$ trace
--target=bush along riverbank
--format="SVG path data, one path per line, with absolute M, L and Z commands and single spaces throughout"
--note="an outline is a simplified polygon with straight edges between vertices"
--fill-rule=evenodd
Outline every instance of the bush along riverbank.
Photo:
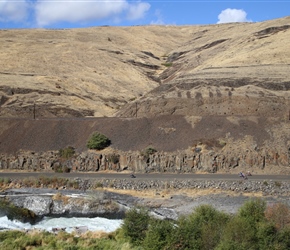
M 150 216 L 148 211 L 143 207 L 135 207 L 127 211 L 124 221 L 120 228 L 112 233 L 88 232 L 80 236 L 73 233 L 69 234 L 64 232 L 53 233 L 43 232 L 36 232 L 6 231 L 0 232 L 0 247 L 7 250 L 12 249 L 117 249 L 139 250 L 186 249 L 213 249 L 217 250 L 232 249 L 244 250 L 253 249 L 262 250 L 281 249 L 285 250 L 290 248 L 290 207 L 282 203 L 278 203 L 273 205 L 267 205 L 263 199 L 255 199 L 247 200 L 236 214 L 230 214 L 219 211 L 215 209 L 210 205 L 201 205 L 195 208 L 189 215 L 180 217 L 177 221 L 165 220 L 161 220 Z

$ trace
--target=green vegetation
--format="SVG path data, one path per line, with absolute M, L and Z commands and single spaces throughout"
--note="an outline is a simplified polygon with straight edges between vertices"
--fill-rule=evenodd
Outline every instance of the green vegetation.
M 136 246 L 140 245 L 143 241 L 145 239 L 146 233 L 148 229 L 150 217 L 148 213 L 148 211 L 143 208 L 133 208 L 127 212 L 126 217 L 124 220 L 122 228 L 124 237 L 128 239 L 130 243 L 131 243 Z
M 157 150 L 156 149 L 152 147 L 148 147 L 147 149 L 146 147 L 145 153 L 147 156 L 151 155 L 157 152 Z
M 170 62 L 165 62 L 167 63 L 162 63 L 163 66 L 167 67 L 171 67 L 173 64 Z
M 111 142 L 106 136 L 98 132 L 94 132 L 91 136 L 89 140 L 87 142 L 87 147 L 90 149 L 102 150 L 103 149 L 109 146 L 110 146 Z
M 60 232 L 56 235 L 52 233 L 44 232 L 35 232 L 27 233 L 19 231 L 4 231 L 0 233 L 0 248 L 5 250 L 24 249 L 43 249 L 50 250 L 54 249 L 65 250 L 85 250 L 89 249 L 93 250 L 107 250 L 111 249 L 118 250 L 135 249 L 137 250 L 139 248 L 131 248 L 127 242 L 122 243 L 115 240 L 113 235 L 109 234 L 98 235 L 90 234 L 85 235 L 85 237 L 78 237 L 75 235 L 64 232 Z
M 151 146 L 147 147 L 142 153 L 141 151 L 141 155 L 146 159 L 149 159 L 149 156 L 157 152 L 157 150 Z
M 4 198 L 1 198 L 0 201 L 0 211 L 1 213 L 6 215 L 8 219 L 13 220 L 18 220 L 22 222 L 34 222 L 36 219 L 36 215 L 31 211 L 25 208 L 16 207 L 15 205 L 8 201 Z
M 11 179 L 7 178 L 0 178 L 0 186 L 2 186 L 9 185 L 11 183 Z
M 128 211 L 121 227 L 116 232 L 110 233 L 97 233 L 90 232 L 80 237 L 73 234 L 62 232 L 55 235 L 47 232 L 39 232 L 27 233 L 16 231 L 6 231 L 0 232 L 0 249 L 7 249 L 107 249 L 140 250 L 178 250 L 182 249 L 215 250 L 249 250 L 247 249 L 260 250 L 277 249 L 282 250 L 290 249 L 290 209 L 288 205 L 280 203 L 266 206 L 265 200 L 259 199 L 250 199 L 239 210 L 236 214 L 228 214 L 217 210 L 210 205 L 200 205 L 190 215 L 180 217 L 177 221 L 165 220 L 161 220 L 154 218 L 149 215 L 149 211 L 143 208 L 134 208 Z
M 61 158 L 68 159 L 74 156 L 75 152 L 75 149 L 73 147 L 69 146 L 69 147 L 62 149 L 59 150 L 59 155 Z
M 9 187 L 7 186 L 13 187 L 17 187 L 19 184 L 23 187 L 33 187 L 37 188 L 41 187 L 46 188 L 57 188 L 67 186 L 65 187 L 70 188 L 79 189 L 79 183 L 77 180 L 66 178 L 62 178 L 54 176 L 55 177 L 53 177 L 40 176 L 36 178 L 34 177 L 29 177 L 22 179 L 17 180 L 13 180 L 13 182 L 9 179 L 0 179 L 0 187 L 5 188 Z
M 108 157 L 108 161 L 111 162 L 115 164 L 119 163 L 120 157 L 120 155 L 118 155 L 114 153 L 115 154 L 110 154 Z
M 70 167 L 64 166 L 61 164 L 57 165 L 59 166 L 54 166 L 54 171 L 57 173 L 68 173 L 72 170 L 69 168 Z

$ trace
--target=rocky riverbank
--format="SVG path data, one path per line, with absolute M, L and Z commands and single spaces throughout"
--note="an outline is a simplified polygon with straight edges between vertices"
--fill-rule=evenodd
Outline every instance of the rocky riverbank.
M 168 181 L 156 180 L 118 179 L 112 180 L 106 179 L 95 181 L 87 179 L 77 179 L 73 181 L 78 183 L 78 188 L 73 189 L 65 186 L 50 188 L 52 187 L 33 188 L 25 187 L 15 188 L 16 179 L 9 184 L 10 187 L 1 192 L 1 198 L 10 201 L 14 206 L 27 209 L 35 214 L 40 218 L 44 216 L 68 217 L 75 216 L 89 217 L 98 216 L 109 218 L 123 218 L 126 210 L 136 206 L 143 206 L 147 208 L 156 216 L 163 218 L 176 219 L 181 215 L 191 213 L 196 206 L 203 204 L 210 204 L 220 210 L 232 213 L 236 212 L 243 203 L 248 199 L 255 197 L 260 197 L 264 199 L 269 203 L 274 203 L 279 202 L 290 203 L 288 199 L 290 192 L 290 182 L 284 181 L 274 181 L 270 180 L 258 181 L 247 180 L 227 181 L 214 180 L 208 181 L 186 180 L 176 180 Z

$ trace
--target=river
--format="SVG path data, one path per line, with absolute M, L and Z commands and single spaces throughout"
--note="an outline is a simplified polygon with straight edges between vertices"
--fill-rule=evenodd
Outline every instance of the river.
M 109 219 L 98 217 L 93 218 L 81 217 L 76 217 L 68 218 L 62 217 L 58 218 L 44 217 L 41 221 L 37 223 L 32 225 L 29 223 L 23 223 L 15 220 L 11 221 L 5 216 L 0 217 L 0 230 L 7 229 L 14 230 L 28 230 L 37 229 L 52 232 L 56 228 L 65 228 L 65 231 L 69 233 L 73 232 L 77 228 L 86 227 L 88 231 L 97 231 L 112 232 L 119 228 L 124 220 L 116 219 Z

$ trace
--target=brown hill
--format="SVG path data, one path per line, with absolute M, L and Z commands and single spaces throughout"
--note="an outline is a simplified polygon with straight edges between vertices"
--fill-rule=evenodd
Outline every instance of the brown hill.
M 65 30 L 0 30 L 1 55 L 0 68 L 0 92 L 1 116 L 10 117 L 31 117 L 35 102 L 38 117 L 74 116 L 111 116 L 126 103 L 131 101 L 160 85 L 159 74 L 164 68 L 161 56 L 167 54 L 174 48 L 187 41 L 189 35 L 193 32 L 191 27 L 177 27 L 149 26 L 147 27 L 102 27 Z
M 261 23 L 225 24 L 221 25 L 203 26 L 198 27 L 187 42 L 170 52 L 166 60 L 168 68 L 160 74 L 162 84 L 137 100 L 137 104 L 128 104 L 118 112 L 118 116 L 133 116 L 137 108 L 138 116 L 153 116 L 163 114 L 178 114 L 195 116 L 216 115 L 225 115 L 229 116 L 238 115 L 247 115 L 285 118 L 289 116 L 289 101 L 290 79 L 289 73 L 290 67 L 290 54 L 288 42 L 290 38 L 290 17 Z
M 258 23 L 236 23 L 200 26 L 148 26 L 126 27 L 102 27 L 78 29 L 58 30 L 33 29 L 29 30 L 0 30 L 1 55 L 0 68 L 0 116 L 5 117 L 33 117 L 34 103 L 38 117 L 54 117 L 113 116 L 117 112 L 117 116 L 136 116 L 136 102 L 139 116 L 166 114 L 197 115 L 215 114 L 220 115 L 262 115 L 267 114 L 283 116 L 288 113 L 289 95 L 289 77 L 290 53 L 289 49 L 290 27 L 290 17 L 284 18 Z
M 204 165 L 219 159 L 230 166 L 232 159 L 249 159 L 264 167 L 266 162 L 283 167 L 290 165 L 290 91 L 290 53 L 289 49 L 290 31 L 290 16 L 280 19 L 259 23 L 236 23 L 200 26 L 181 26 L 100 27 L 80 29 L 58 30 L 0 30 L 1 56 L 0 67 L 0 152 L 11 153 L 20 149 L 38 151 L 57 150 L 71 145 L 79 151 L 86 150 L 85 144 L 90 134 L 97 130 L 107 135 L 112 141 L 112 148 L 120 151 L 141 150 L 150 145 L 161 151 L 170 152 L 189 149 L 192 154 L 197 147 L 203 151 L 197 156 Z M 202 160 L 206 153 L 209 160 Z

